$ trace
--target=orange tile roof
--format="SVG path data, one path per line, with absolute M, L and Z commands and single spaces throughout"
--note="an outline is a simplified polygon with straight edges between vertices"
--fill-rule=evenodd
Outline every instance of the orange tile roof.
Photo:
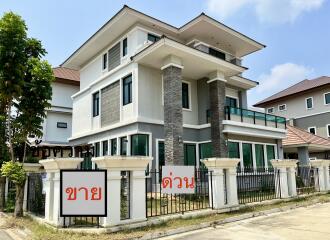
M 318 145 L 328 147 L 330 147 L 330 140 L 327 139 L 310 133 L 305 130 L 289 125 L 287 125 L 287 135 L 285 139 L 283 141 L 283 146 L 298 145 L 307 145 L 311 144 L 314 145 Z
M 57 68 L 53 68 L 53 72 L 55 77 L 56 78 L 68 80 L 75 81 L 79 82 L 80 80 L 80 76 L 79 71 L 74 70 L 72 69 L 61 67 L 55 67 Z

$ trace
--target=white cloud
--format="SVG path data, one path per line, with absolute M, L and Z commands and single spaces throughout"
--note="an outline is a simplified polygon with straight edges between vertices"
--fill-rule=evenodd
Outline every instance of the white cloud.
M 269 96 L 274 93 L 286 88 L 291 85 L 310 77 L 313 72 L 313 69 L 302 65 L 298 65 L 293 63 L 286 63 L 274 66 L 268 74 L 261 74 L 258 79 L 260 85 L 256 88 L 256 92 L 260 94 L 264 94 Z
M 233 15 L 242 9 L 246 7 L 252 7 L 255 11 L 257 18 L 262 22 L 277 23 L 281 23 L 294 22 L 301 14 L 320 8 L 325 1 L 326 0 L 208 0 L 207 5 L 208 11 L 212 12 L 218 15 L 222 18 L 226 18 Z

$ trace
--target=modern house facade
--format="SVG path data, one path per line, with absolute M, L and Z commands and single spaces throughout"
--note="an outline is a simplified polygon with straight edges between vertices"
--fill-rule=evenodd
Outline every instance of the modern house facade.
M 310 80 L 304 80 L 278 93 L 277 93 L 254 105 L 256 107 L 264 107 L 266 112 L 282 116 L 290 120 L 289 124 L 297 128 L 291 128 L 295 135 L 299 135 L 311 140 L 305 141 L 307 143 L 302 145 L 297 144 L 296 148 L 288 147 L 283 147 L 288 156 L 299 152 L 301 156 L 299 159 L 304 158 L 314 158 L 329 159 L 330 157 L 329 141 L 330 137 L 330 77 L 323 76 L 318 78 Z M 303 132 L 305 131 L 318 136 L 317 141 L 313 140 L 313 144 L 310 144 L 312 137 Z M 316 143 L 323 143 L 319 145 Z
M 179 28 L 170 25 L 125 6 L 67 59 L 61 66 L 79 71 L 80 75 L 80 89 L 73 97 L 72 136 L 68 139 L 74 147 L 90 145 L 94 146 L 94 156 L 111 155 L 137 155 L 152 156 L 154 160 L 148 169 L 158 170 L 163 165 L 191 165 L 199 167 L 201 159 L 210 157 L 241 158 L 241 167 L 268 167 L 270 159 L 283 158 L 282 140 L 286 133 L 286 122 L 284 118 L 247 110 L 247 91 L 256 86 L 257 82 L 244 78 L 242 74 L 247 68 L 242 65 L 242 59 L 247 55 L 262 49 L 263 45 L 209 17 L 204 13 Z
M 55 77 L 55 80 L 52 84 L 52 93 L 51 107 L 46 110 L 46 118 L 43 123 L 43 136 L 41 139 L 37 139 L 37 141 L 41 141 L 38 146 L 48 147 L 51 149 L 55 147 L 69 147 L 68 139 L 72 133 L 72 108 L 73 102 L 71 96 L 75 94 L 79 91 L 79 72 L 68 68 L 56 67 L 58 68 L 53 68 L 53 73 Z M 43 151 L 43 153 L 40 152 L 39 155 L 45 154 L 53 155 L 53 151 Z M 32 146 L 35 145 L 34 139 L 30 139 L 32 143 Z

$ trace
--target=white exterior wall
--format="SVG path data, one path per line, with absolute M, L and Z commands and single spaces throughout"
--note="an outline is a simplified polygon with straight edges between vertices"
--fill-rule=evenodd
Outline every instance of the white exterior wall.
M 79 90 L 79 86 L 70 85 L 62 83 L 61 83 L 56 82 L 52 83 L 52 88 L 53 94 L 52 98 L 51 103 L 52 106 L 70 108 L 71 110 L 73 103 L 72 105 L 72 100 L 71 96 L 78 92 Z
M 72 128 L 72 117 L 70 113 L 56 112 L 47 112 L 47 119 L 45 123 L 45 132 L 44 141 L 49 142 L 59 142 L 63 143 L 68 142 L 68 138 L 71 136 Z M 67 123 L 67 128 L 57 128 L 57 122 L 63 122 Z

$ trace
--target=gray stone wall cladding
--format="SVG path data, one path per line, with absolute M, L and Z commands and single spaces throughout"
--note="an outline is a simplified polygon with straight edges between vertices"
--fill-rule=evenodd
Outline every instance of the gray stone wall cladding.
M 109 71 L 115 68 L 120 65 L 121 58 L 120 55 L 120 41 L 119 43 L 112 47 L 108 52 L 108 69 Z
M 303 129 L 308 130 L 309 127 L 316 127 L 316 131 L 317 135 L 322 136 L 320 137 L 328 138 L 327 131 L 327 125 L 330 124 L 330 112 L 326 112 L 328 113 L 324 113 L 316 115 L 306 117 L 302 118 L 295 119 L 294 122 L 295 126 L 296 126 Z
M 101 126 L 103 127 L 120 121 L 120 85 L 119 81 L 116 82 L 106 87 L 101 90 Z
M 164 124 L 165 146 L 165 153 L 166 165 L 183 165 L 184 161 L 182 136 L 183 138 L 183 126 L 182 103 L 182 70 L 179 68 L 173 66 L 169 66 L 162 71 L 163 76 L 164 88 Z
M 226 144 L 226 140 L 225 136 L 223 132 L 224 128 L 222 122 L 225 118 L 224 108 L 225 106 L 225 82 L 221 81 L 214 81 L 209 84 L 210 100 L 211 122 L 211 136 L 213 152 L 213 157 L 224 157 L 224 158 L 228 156 L 228 150 Z

